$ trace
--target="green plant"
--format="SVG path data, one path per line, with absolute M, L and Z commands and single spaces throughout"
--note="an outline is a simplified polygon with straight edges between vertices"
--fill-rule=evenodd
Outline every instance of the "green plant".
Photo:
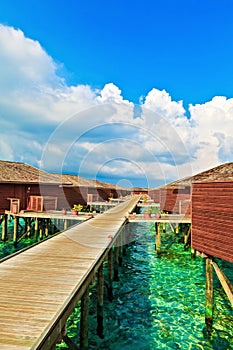
M 77 211 L 81 211 L 83 209 L 83 205 L 79 204 L 74 204 L 73 208 L 71 209 Z

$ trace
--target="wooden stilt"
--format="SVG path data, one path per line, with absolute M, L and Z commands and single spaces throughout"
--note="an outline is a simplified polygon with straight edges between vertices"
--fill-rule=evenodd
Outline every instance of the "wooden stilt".
M 45 236 L 48 237 L 49 233 L 49 227 L 48 223 L 49 219 L 45 219 L 45 225 L 44 223 L 45 229 Z
M 119 266 L 122 267 L 122 263 L 123 259 L 122 257 L 123 253 L 122 248 L 122 234 L 121 232 L 117 240 L 117 245 L 119 246 L 118 249 L 118 256 Z
M 64 230 L 67 230 L 68 226 L 68 220 L 66 219 L 64 219 Z
M 6 241 L 7 237 L 7 229 L 8 225 L 7 227 L 8 220 L 8 216 L 5 214 L 3 219 L 2 226 L 2 241 Z
M 27 236 L 30 237 L 31 235 L 31 219 L 29 218 L 27 222 Z
M 14 245 L 17 245 L 18 233 L 18 226 L 19 218 L 16 216 L 14 216 L 14 228 L 13 237 L 13 241 Z
M 126 255 L 127 247 L 127 240 L 129 240 L 129 224 L 128 219 L 124 227 L 122 238 L 122 255 L 124 256 Z
M 205 322 L 208 330 L 211 331 L 212 327 L 213 319 L 213 274 L 212 261 L 208 256 L 206 259 L 206 303 Z
M 175 228 L 175 234 L 178 235 L 179 233 L 179 223 L 176 223 Z
M 112 287 L 113 277 L 113 251 L 112 247 L 109 251 L 108 256 L 108 300 L 111 301 L 113 300 L 113 291 Z
M 191 258 L 194 259 L 195 259 L 196 255 L 196 250 L 192 248 L 191 249 Z
M 38 218 L 35 218 L 35 233 L 36 241 L 38 239 L 39 227 L 39 222 Z
M 54 234 L 54 230 L 55 226 L 54 220 L 51 219 L 51 234 L 53 235 Z
M 156 240 L 155 238 L 156 244 L 155 243 L 156 252 L 158 257 L 161 257 L 161 236 L 160 227 L 160 223 L 155 223 L 156 235 Z
M 113 280 L 115 281 L 119 281 L 118 271 L 119 263 L 119 248 L 120 247 L 114 246 L 114 275 Z
M 233 307 L 233 286 L 229 280 L 228 279 L 223 272 L 215 262 L 212 262 L 212 264 L 218 277 L 221 284 L 228 298 L 232 305 Z
M 88 322 L 89 304 L 89 288 L 88 286 L 81 300 L 81 310 L 80 329 L 80 350 L 88 350 Z
M 188 228 L 187 225 L 184 230 L 184 248 L 186 249 L 189 243 L 191 235 L 191 226 L 190 224 Z
M 27 231 L 28 224 L 29 218 L 23 218 L 24 222 L 24 233 L 28 232 Z
M 65 342 L 69 349 L 70 350 L 79 350 L 79 349 L 67 335 L 64 335 L 63 338 L 64 342 Z
M 97 295 L 97 335 L 102 339 L 104 338 L 103 329 L 103 311 L 104 295 L 103 297 L 104 291 L 104 278 L 103 267 L 103 263 L 102 263 L 99 268 L 98 271 L 98 279 L 97 284 L 98 282 Z
M 42 240 L 43 238 L 43 223 L 44 225 L 43 220 L 40 220 L 39 231 L 39 240 Z

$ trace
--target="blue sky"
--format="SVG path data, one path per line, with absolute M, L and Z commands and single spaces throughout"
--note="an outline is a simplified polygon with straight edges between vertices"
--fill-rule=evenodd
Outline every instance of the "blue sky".
M 27 1 L 10 0 L 0 3 L 1 44 L 0 49 L 0 83 L 0 114 L 2 130 L 0 158 L 22 161 L 56 171 L 77 172 L 91 178 L 97 177 L 115 183 L 126 180 L 135 185 L 147 185 L 154 186 L 227 161 L 232 161 L 233 142 L 232 138 L 233 124 L 232 108 L 233 86 L 233 4 L 232 0 L 146 1 L 61 1 Z M 71 116 L 78 112 L 79 128 L 71 146 L 59 129 L 68 127 L 66 118 L 73 127 Z M 103 119 L 91 117 L 91 123 L 87 125 L 85 111 L 97 106 Z M 138 104 L 147 111 L 138 118 L 132 116 L 132 104 Z M 103 110 L 105 103 L 118 104 L 114 114 L 105 115 Z M 63 146 L 49 144 L 57 138 L 56 133 L 60 135 Z M 113 152 L 120 139 L 124 149 L 117 154 Z M 137 156 L 124 150 L 128 147 L 135 149 Z M 54 164 L 55 154 L 49 155 L 51 149 L 61 161 Z M 9 140 L 8 133 L 14 136 L 15 143 Z M 161 124 L 161 118 L 166 119 L 167 127 Z M 76 155 L 74 168 L 70 157 Z M 86 132 L 93 124 L 95 131 Z M 172 129 L 170 135 L 161 131 Z M 145 129 L 153 134 L 146 137 Z M 163 147 L 156 146 L 158 139 Z M 116 126 L 109 129 L 109 122 Z M 79 142 L 78 152 L 74 147 Z M 126 142 L 122 142 L 122 131 Z M 153 136 L 157 140 L 152 145 Z M 19 141 L 21 146 L 15 146 Z

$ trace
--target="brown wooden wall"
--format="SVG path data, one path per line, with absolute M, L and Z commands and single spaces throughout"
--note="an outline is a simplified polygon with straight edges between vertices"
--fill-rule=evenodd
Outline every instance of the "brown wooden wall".
M 43 196 L 53 196 L 58 198 L 57 207 L 58 211 L 64 208 L 68 210 L 73 207 L 74 204 L 80 204 L 84 205 L 86 204 L 87 194 L 87 188 L 83 187 L 65 187 L 42 185 L 39 190 L 40 190 L 40 194 Z
M 180 200 L 179 205 L 179 212 L 180 214 L 191 215 L 191 199 L 189 198 L 190 199 Z
M 9 210 L 10 206 L 10 201 L 6 199 L 9 197 L 16 198 L 15 193 L 15 189 L 13 185 L 8 185 L 0 184 L 0 214 L 4 214 L 5 210 Z
M 160 209 L 164 211 L 171 212 L 176 214 L 180 212 L 180 201 L 182 201 L 190 199 L 191 195 L 190 194 L 190 187 L 187 187 L 183 188 L 164 188 L 160 189 Z
M 149 190 L 148 195 L 149 195 L 151 199 L 153 199 L 155 203 L 160 203 L 160 189 L 152 189 L 154 190 Z
M 192 240 L 191 244 L 192 248 L 211 256 L 217 257 L 230 262 L 233 262 L 233 182 L 212 182 L 210 183 L 194 183 L 192 190 Z
M 10 202 L 7 198 L 20 198 L 20 209 L 23 210 L 27 209 L 28 198 L 33 195 L 38 196 L 52 196 L 58 198 L 57 209 L 59 210 L 63 208 L 63 207 L 67 209 L 73 207 L 73 204 L 77 204 L 79 203 L 85 205 L 87 197 L 87 188 L 82 188 L 81 190 L 77 187 L 67 187 L 63 188 L 56 185 L 42 185 L 40 186 L 36 184 L 25 185 L 23 184 L 0 184 L 0 214 L 4 214 L 5 210 L 9 210 L 10 206 Z
M 27 185 L 23 184 L 0 184 L 0 214 L 4 214 L 6 210 L 10 210 L 10 202 L 7 198 L 20 198 L 20 209 L 23 210 L 27 209 L 27 207 L 29 196 L 48 196 L 57 197 L 58 200 L 57 205 L 57 209 L 60 210 L 63 208 L 69 209 L 73 207 L 74 204 L 79 204 L 86 205 L 87 199 L 87 194 L 90 193 L 98 194 L 101 201 L 106 201 L 112 195 L 115 199 L 119 195 L 115 189 L 108 189 L 80 187 L 61 187 L 57 185 L 45 185 L 31 184 Z

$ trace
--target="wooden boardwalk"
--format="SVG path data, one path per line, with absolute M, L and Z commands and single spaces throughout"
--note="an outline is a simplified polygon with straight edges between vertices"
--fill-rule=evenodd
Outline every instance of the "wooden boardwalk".
M 170 223 L 179 224 L 184 223 L 191 224 L 191 217 L 189 216 L 185 216 L 182 214 L 163 214 L 162 213 L 161 218 L 156 218 L 155 215 L 150 216 L 152 217 L 146 218 L 142 215 L 144 214 L 138 214 L 133 217 L 133 215 L 129 215 L 129 222 L 142 222 L 161 223 Z
M 70 314 L 94 277 L 97 270 L 107 256 L 109 250 L 114 244 L 127 215 L 137 204 L 140 197 L 136 196 L 96 217 L 51 238 L 3 261 L 0 266 L 0 350 L 13 350 L 40 349 L 47 350 L 52 348 L 63 329 Z

